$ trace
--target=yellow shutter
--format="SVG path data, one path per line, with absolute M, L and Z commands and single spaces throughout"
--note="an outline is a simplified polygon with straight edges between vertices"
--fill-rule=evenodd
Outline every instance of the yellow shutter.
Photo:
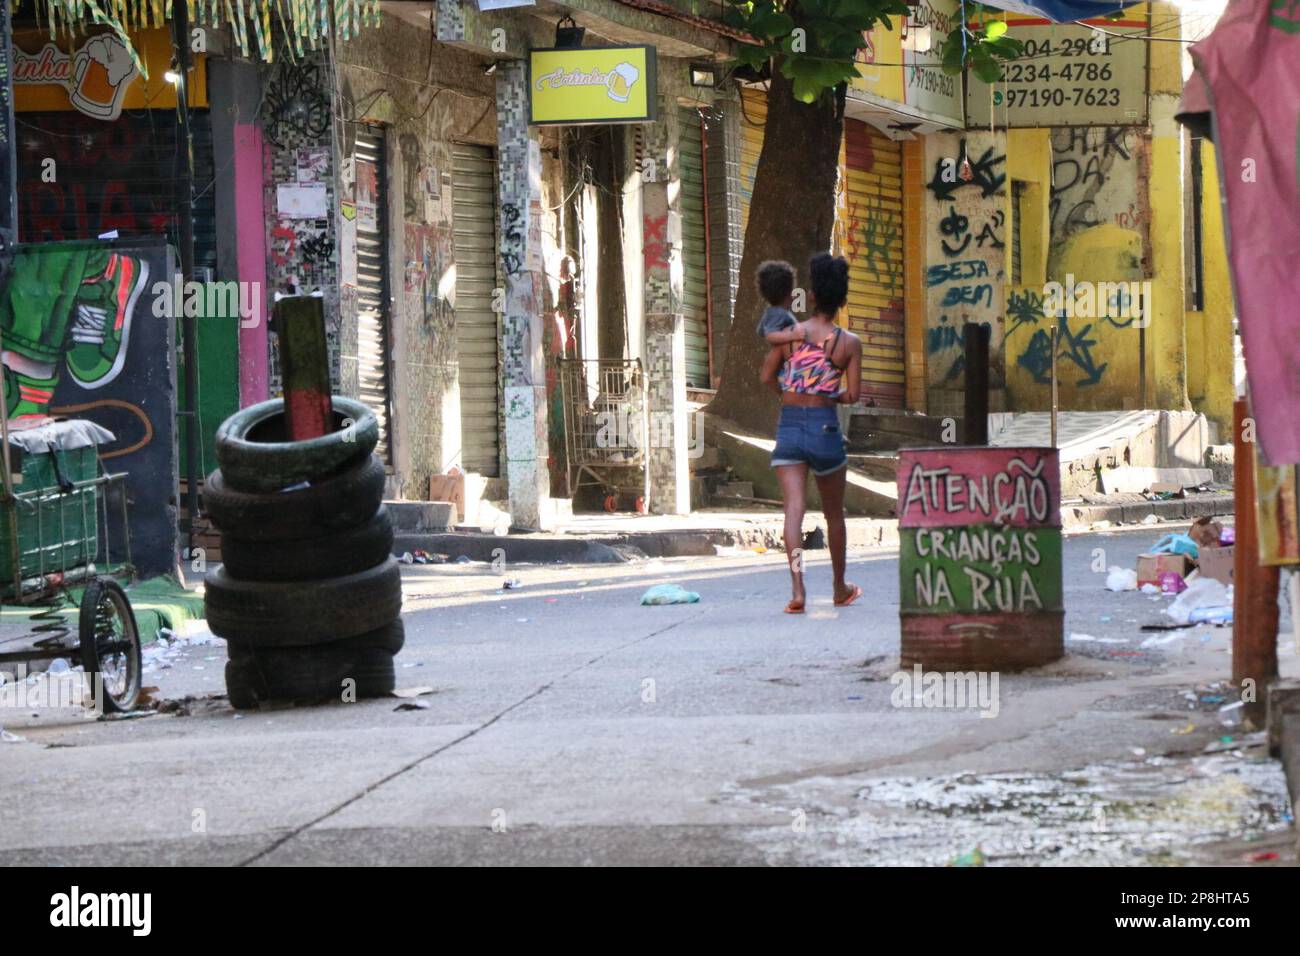
M 847 183 L 844 253 L 850 264 L 850 288 L 847 308 L 849 328 L 863 339 L 862 402 L 890 408 L 905 408 L 905 386 L 902 153 L 900 144 L 885 137 L 869 124 L 846 118 L 845 135 Z
M 742 237 L 747 224 L 754 180 L 762 147 L 766 120 L 766 90 L 753 88 L 743 88 L 742 95 L 739 177 L 740 208 Z

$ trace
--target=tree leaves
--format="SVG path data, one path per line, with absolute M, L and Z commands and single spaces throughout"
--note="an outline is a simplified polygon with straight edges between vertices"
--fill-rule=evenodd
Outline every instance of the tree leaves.
M 863 34 L 877 25 L 893 30 L 893 17 L 907 17 L 910 8 L 905 0 L 725 0 L 724 21 L 752 35 L 759 44 L 738 46 L 737 61 L 744 66 L 760 70 L 770 59 L 791 82 L 792 96 L 802 103 L 812 103 L 857 75 L 856 54 L 868 44 Z M 960 74 L 968 65 L 978 78 L 991 83 L 1002 76 L 1001 61 L 1020 56 L 1024 45 L 1008 35 L 1005 21 L 995 18 L 974 31 L 962 24 L 952 31 L 943 47 L 942 64 L 945 73 Z
M 769 11 L 751 17 L 747 26 L 748 32 L 761 39 L 774 40 L 789 35 L 794 28 L 794 21 L 792 17 L 784 12 L 774 11 Z
M 1001 20 L 990 20 L 978 32 L 960 24 L 952 31 L 944 42 L 942 61 L 942 70 L 949 75 L 960 74 L 968 65 L 977 77 L 987 83 L 992 83 L 1002 78 L 1002 61 L 1014 59 L 1023 53 L 1024 43 L 1008 35 L 1007 24 Z

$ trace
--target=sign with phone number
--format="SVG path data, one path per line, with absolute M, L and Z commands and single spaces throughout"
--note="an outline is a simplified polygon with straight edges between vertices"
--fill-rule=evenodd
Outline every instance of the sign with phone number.
M 967 116 L 969 127 L 989 127 L 991 104 L 996 127 L 1010 127 L 1146 125 L 1148 114 L 1147 81 L 1148 43 L 1136 37 L 1149 34 L 1149 18 L 1126 15 L 1122 21 L 1092 20 L 1070 25 L 1052 24 L 1045 20 L 1008 18 L 1009 35 L 1025 43 L 1022 56 L 1005 64 L 1003 78 L 990 86 L 971 73 L 967 77 Z

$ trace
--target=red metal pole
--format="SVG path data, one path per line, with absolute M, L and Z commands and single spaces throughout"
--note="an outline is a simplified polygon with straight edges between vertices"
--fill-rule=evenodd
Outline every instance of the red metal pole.
M 1245 399 L 1238 399 L 1234 406 L 1234 504 L 1235 510 L 1234 581 L 1234 622 L 1232 644 L 1232 683 L 1245 691 L 1249 680 L 1254 697 L 1245 701 L 1246 719 L 1258 727 L 1263 725 L 1266 701 L 1265 689 L 1278 675 L 1277 644 L 1279 572 L 1278 566 L 1264 566 L 1260 563 L 1258 530 L 1256 516 L 1255 458 L 1253 442 L 1243 441 L 1243 429 L 1248 410 Z
M 277 334 L 284 392 L 287 438 L 295 441 L 313 438 L 334 431 L 323 304 L 323 299 L 313 296 L 284 297 L 275 303 L 272 320 Z

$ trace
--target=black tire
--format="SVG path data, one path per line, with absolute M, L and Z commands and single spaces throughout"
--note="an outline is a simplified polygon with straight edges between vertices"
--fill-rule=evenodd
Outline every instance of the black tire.
M 142 670 L 141 647 L 137 624 L 125 591 L 115 580 L 107 577 L 96 577 L 87 584 L 80 605 L 79 620 L 80 662 L 86 672 L 100 674 L 102 692 L 99 696 L 104 712 L 127 712 L 134 709 L 140 695 Z
M 224 672 L 228 699 L 234 709 L 254 709 L 258 707 L 261 699 L 256 689 L 257 680 L 246 664 L 231 659 L 226 662 Z
M 382 506 L 370 520 L 359 526 L 317 537 L 285 541 L 250 541 L 233 534 L 223 534 L 221 541 L 222 562 L 230 575 L 237 580 L 277 582 L 307 581 L 350 575 L 381 564 L 392 554 L 394 531 L 386 509 Z
M 321 536 L 328 532 L 356 527 L 371 518 L 382 503 L 386 476 L 382 462 L 372 454 L 365 459 L 347 467 L 341 472 L 296 490 L 280 492 L 245 492 L 232 489 L 219 468 L 206 479 L 203 491 L 204 510 L 223 534 L 236 535 L 247 541 L 277 541 Z
M 251 406 L 232 415 L 219 427 L 215 440 L 217 458 L 227 486 L 241 491 L 266 492 L 334 475 L 351 463 L 368 456 L 376 446 L 379 434 L 377 417 L 365 404 L 346 398 L 333 395 L 332 400 L 335 430 L 321 437 L 300 441 L 286 441 L 284 399 L 276 399 Z
M 330 700 L 348 701 L 387 696 L 394 689 L 396 682 L 393 653 L 385 648 L 356 646 L 352 641 L 293 648 L 268 648 L 229 644 L 228 650 L 230 657 L 226 669 L 228 694 L 234 707 L 244 708 L 261 701 L 295 701 L 314 702 Z
M 326 647 L 341 651 L 375 650 L 395 655 L 403 649 L 405 636 L 403 620 L 398 619 L 380 628 L 347 638 L 327 642 L 312 647 Z M 236 660 L 244 660 L 254 653 L 261 653 L 271 650 L 286 649 L 261 647 L 237 641 L 230 641 L 227 645 L 229 658 Z
M 381 564 L 355 574 L 306 582 L 270 582 L 237 580 L 221 566 L 211 569 L 205 577 L 205 613 L 212 632 L 229 640 L 264 647 L 305 646 L 326 643 L 377 629 L 399 619 L 401 604 L 401 566 L 391 556 Z

